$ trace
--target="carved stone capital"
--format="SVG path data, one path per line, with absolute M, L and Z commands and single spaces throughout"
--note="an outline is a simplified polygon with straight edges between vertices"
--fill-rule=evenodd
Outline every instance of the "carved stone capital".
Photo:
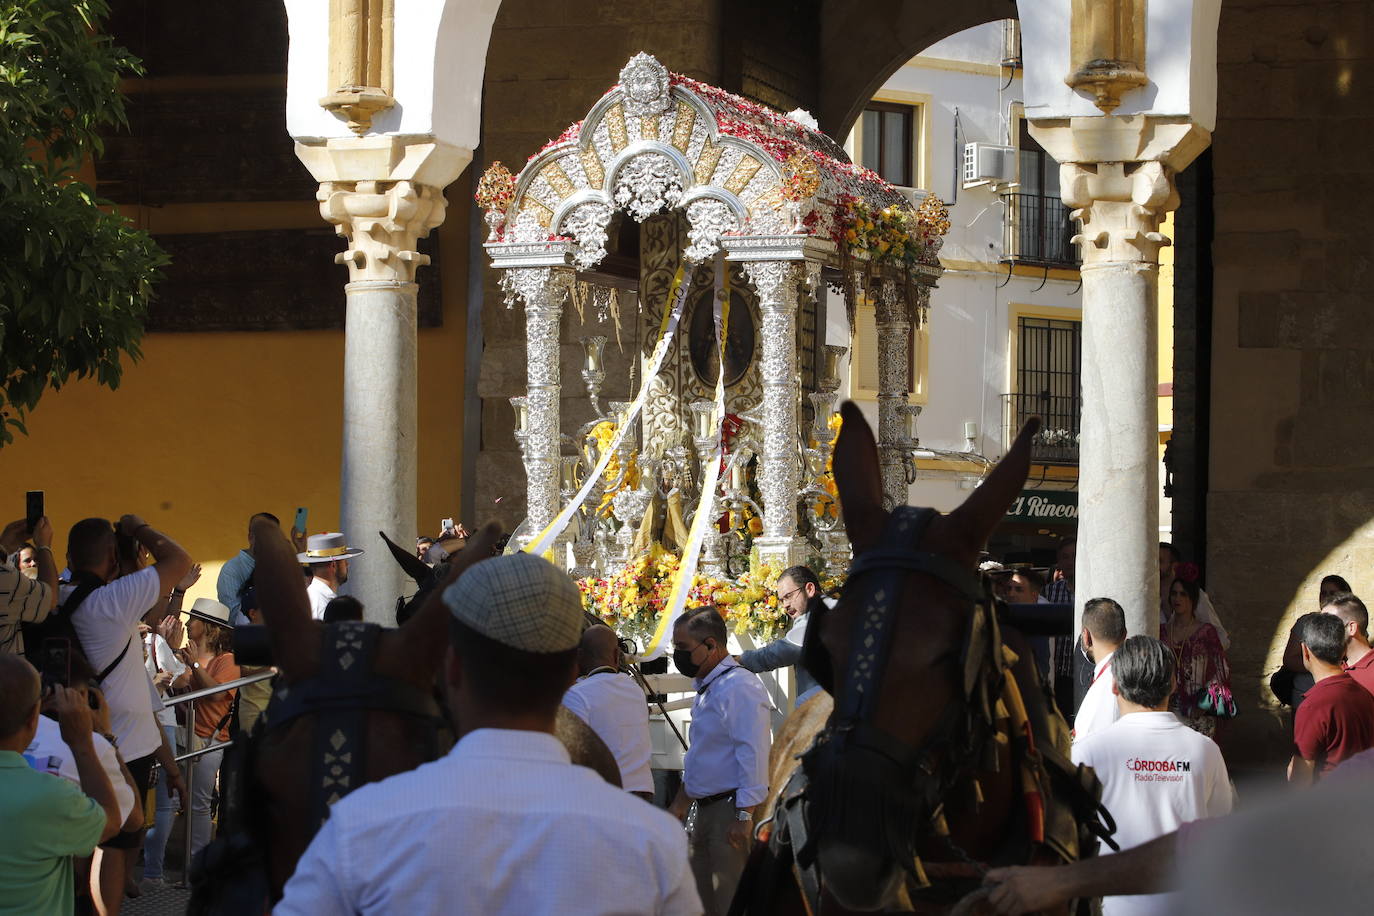
M 1158 229 L 1169 211 L 1177 207 L 1179 200 L 1172 170 L 1157 161 L 1139 163 L 1111 162 L 1087 163 L 1063 163 L 1060 174 L 1061 197 L 1074 211 L 1070 217 L 1082 220 L 1082 233 L 1073 239 L 1081 245 L 1084 267 L 1113 262 L 1131 261 L 1158 262 L 1159 249 L 1172 243 Z
M 349 248 L 336 256 L 335 261 L 349 266 L 350 281 L 371 280 L 414 282 L 417 267 L 429 263 L 429 257 L 416 251 L 417 241 L 443 222 L 447 203 L 441 189 L 405 181 L 327 181 L 321 183 L 317 196 L 323 218 L 336 226 L 337 233 L 348 240 Z

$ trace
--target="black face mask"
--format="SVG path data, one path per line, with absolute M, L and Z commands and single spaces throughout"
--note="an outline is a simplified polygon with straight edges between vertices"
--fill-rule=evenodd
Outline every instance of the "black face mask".
M 684 675 L 693 678 L 697 677 L 701 666 L 691 660 L 696 647 L 689 650 L 674 650 L 673 657 L 674 664 L 678 671 Z M 705 644 L 699 642 L 698 647 Z M 708 647 L 708 655 L 710 650 Z

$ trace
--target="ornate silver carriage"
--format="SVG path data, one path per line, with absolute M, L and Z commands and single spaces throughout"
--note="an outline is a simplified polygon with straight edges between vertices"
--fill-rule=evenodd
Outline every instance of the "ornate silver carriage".
M 715 601 L 740 630 L 766 637 L 781 623 L 769 602 L 768 578 L 801 561 L 832 577 L 842 575 L 850 557 L 828 468 L 847 342 L 827 344 L 827 324 L 852 331 L 854 308 L 866 296 L 876 309 L 880 392 L 878 406 L 884 492 L 894 504 L 904 503 L 913 463 L 915 412 L 907 399 L 910 328 L 924 319 L 930 290 L 940 273 L 936 253 L 949 224 L 942 203 L 928 195 L 918 209 L 910 197 L 854 163 L 803 111 L 787 115 L 673 73 L 648 54 L 638 54 L 585 117 L 531 158 L 518 177 L 494 163 L 477 191 L 491 232 L 486 248 L 502 275 L 508 305 L 524 304 L 528 390 L 512 400 L 527 483 L 527 516 L 514 541 L 565 565 L 599 601 L 614 592 L 626 610 L 598 610 L 644 635 L 651 651 L 662 638 L 662 619 L 691 601 Z M 564 395 L 568 356 L 578 356 L 586 397 Z M 831 320 L 843 301 L 849 321 Z

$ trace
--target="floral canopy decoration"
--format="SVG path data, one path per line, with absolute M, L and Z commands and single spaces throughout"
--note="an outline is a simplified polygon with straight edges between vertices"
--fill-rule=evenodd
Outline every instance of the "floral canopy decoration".
M 914 301 L 915 285 L 929 285 L 939 273 L 937 253 L 949 223 L 942 203 L 930 195 L 918 210 L 904 194 L 873 172 L 858 165 L 803 110 L 785 114 L 671 71 L 644 52 L 630 59 L 614 85 L 587 114 L 533 156 L 512 183 L 505 168 L 493 164 L 479 186 L 478 197 L 492 232 L 487 244 L 494 256 L 519 257 L 565 245 L 578 269 L 591 270 L 605 257 L 610 219 L 620 209 L 641 221 L 668 208 L 684 211 L 689 225 L 688 261 L 701 261 L 714 255 L 728 236 L 806 236 L 821 243 L 828 266 L 841 269 L 852 312 L 857 291 L 875 292 L 875 283 L 893 283 Z

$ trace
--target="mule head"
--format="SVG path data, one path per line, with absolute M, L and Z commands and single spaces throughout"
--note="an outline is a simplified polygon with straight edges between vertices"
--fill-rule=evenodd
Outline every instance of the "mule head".
M 879 454 L 872 431 L 857 406 L 845 402 L 833 465 L 842 513 L 857 564 L 838 604 L 811 622 L 806 663 L 835 697 L 836 711 L 825 736 L 805 755 L 812 826 L 823 884 L 836 901 L 848 909 L 865 911 L 893 907 L 940 800 L 938 787 L 952 776 L 940 748 L 959 739 L 965 696 L 964 647 L 973 605 L 968 587 L 958 588 L 952 575 L 940 575 L 945 563 L 972 578 L 981 548 L 1023 486 L 1029 469 L 1030 444 L 1040 422 L 1029 421 L 1007 454 L 963 504 L 948 515 L 935 515 L 921 532 L 901 544 L 897 530 L 887 531 L 892 513 L 883 507 Z M 876 649 L 862 628 L 875 613 L 887 619 L 885 634 L 879 638 L 878 681 L 864 684 L 862 667 Z M 930 559 L 923 572 L 892 558 L 902 554 Z M 869 551 L 880 551 L 871 562 L 883 568 L 859 564 Z

